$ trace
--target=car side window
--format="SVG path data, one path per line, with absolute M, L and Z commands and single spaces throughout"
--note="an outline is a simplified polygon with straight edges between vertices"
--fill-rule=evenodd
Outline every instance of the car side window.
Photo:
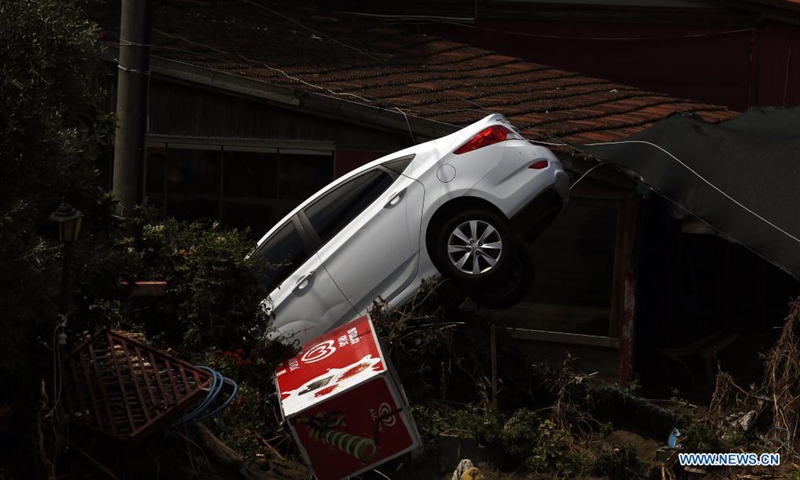
M 305 209 L 306 216 L 319 236 L 322 243 L 326 243 L 387 190 L 394 180 L 391 176 L 384 171 L 376 169 L 365 173 L 341 185 L 316 201 Z
M 306 249 L 298 231 L 293 222 L 288 222 L 266 241 L 257 252 L 261 259 L 267 263 L 265 275 L 265 284 L 270 290 L 276 287 L 282 282 L 296 269 L 310 257 Z

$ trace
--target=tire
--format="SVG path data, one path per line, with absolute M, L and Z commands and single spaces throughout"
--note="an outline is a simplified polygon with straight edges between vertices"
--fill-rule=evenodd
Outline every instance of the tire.
M 500 309 L 512 307 L 522 301 L 527 295 L 533 285 L 535 271 L 530 254 L 527 248 L 522 242 L 518 242 L 515 246 L 511 263 L 509 268 L 503 279 L 499 279 L 493 286 L 479 290 L 475 289 L 469 293 L 478 303 L 492 309 Z
M 442 273 L 460 284 L 470 286 L 478 285 L 489 286 L 495 280 L 502 277 L 506 272 L 510 257 L 509 252 L 513 251 L 514 239 L 507 221 L 501 216 L 486 210 L 468 210 L 457 214 L 444 223 L 436 238 L 435 263 Z

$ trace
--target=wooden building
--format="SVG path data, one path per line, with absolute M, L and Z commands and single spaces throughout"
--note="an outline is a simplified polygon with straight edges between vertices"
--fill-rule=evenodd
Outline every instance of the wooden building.
M 529 139 L 550 145 L 577 179 L 595 164 L 566 145 L 617 140 L 642 130 L 675 112 L 690 112 L 710 122 L 726 121 L 737 114 L 725 107 L 683 99 L 561 69 L 363 18 L 334 14 L 313 7 L 284 13 L 265 6 L 223 1 L 209 6 L 159 5 L 154 16 L 149 146 L 142 190 L 149 203 L 162 207 L 166 214 L 187 218 L 205 217 L 260 234 L 311 193 L 338 176 L 373 159 L 418 142 L 442 136 L 494 112 L 505 114 Z M 682 231 L 663 206 L 626 176 L 602 167 L 588 175 L 573 189 L 571 203 L 531 248 L 537 270 L 534 288 L 524 303 L 495 315 L 536 359 L 558 359 L 568 352 L 578 357 L 578 366 L 624 384 L 632 379 L 639 311 L 650 311 L 654 302 L 641 306 L 639 253 L 663 242 L 666 232 Z M 660 266 L 652 267 L 643 290 L 682 289 Z M 118 20 L 111 15 L 101 23 L 111 66 L 118 39 Z M 640 243 L 644 235 L 656 239 L 647 244 Z M 655 257 L 672 261 L 674 253 Z M 659 348 L 658 337 L 646 349 Z

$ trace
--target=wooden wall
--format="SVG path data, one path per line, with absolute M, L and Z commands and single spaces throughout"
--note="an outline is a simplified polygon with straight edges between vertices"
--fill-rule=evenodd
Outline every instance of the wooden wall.
M 343 122 L 335 118 L 328 118 L 291 109 L 277 107 L 258 100 L 224 92 L 153 78 L 150 88 L 150 134 L 201 137 L 302 140 L 313 141 L 334 142 L 336 151 L 340 149 L 358 152 L 388 153 L 411 146 L 410 137 L 404 133 L 391 132 L 363 125 Z M 116 88 L 116 76 L 108 76 L 106 84 L 109 111 L 115 110 Z

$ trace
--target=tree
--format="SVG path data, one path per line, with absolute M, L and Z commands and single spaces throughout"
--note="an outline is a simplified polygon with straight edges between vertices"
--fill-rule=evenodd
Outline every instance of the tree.
M 35 359 L 42 358 L 56 322 L 56 302 L 60 273 L 58 258 L 61 251 L 48 217 L 63 198 L 87 214 L 88 223 L 97 228 L 110 222 L 109 202 L 99 184 L 96 166 L 98 148 L 105 142 L 113 124 L 99 107 L 102 96 L 98 83 L 100 64 L 94 26 L 86 20 L 80 7 L 71 2 L 55 0 L 5 0 L 0 3 L 0 316 L 4 330 L 0 338 L 0 378 L 5 388 L 12 388 L 29 374 Z

